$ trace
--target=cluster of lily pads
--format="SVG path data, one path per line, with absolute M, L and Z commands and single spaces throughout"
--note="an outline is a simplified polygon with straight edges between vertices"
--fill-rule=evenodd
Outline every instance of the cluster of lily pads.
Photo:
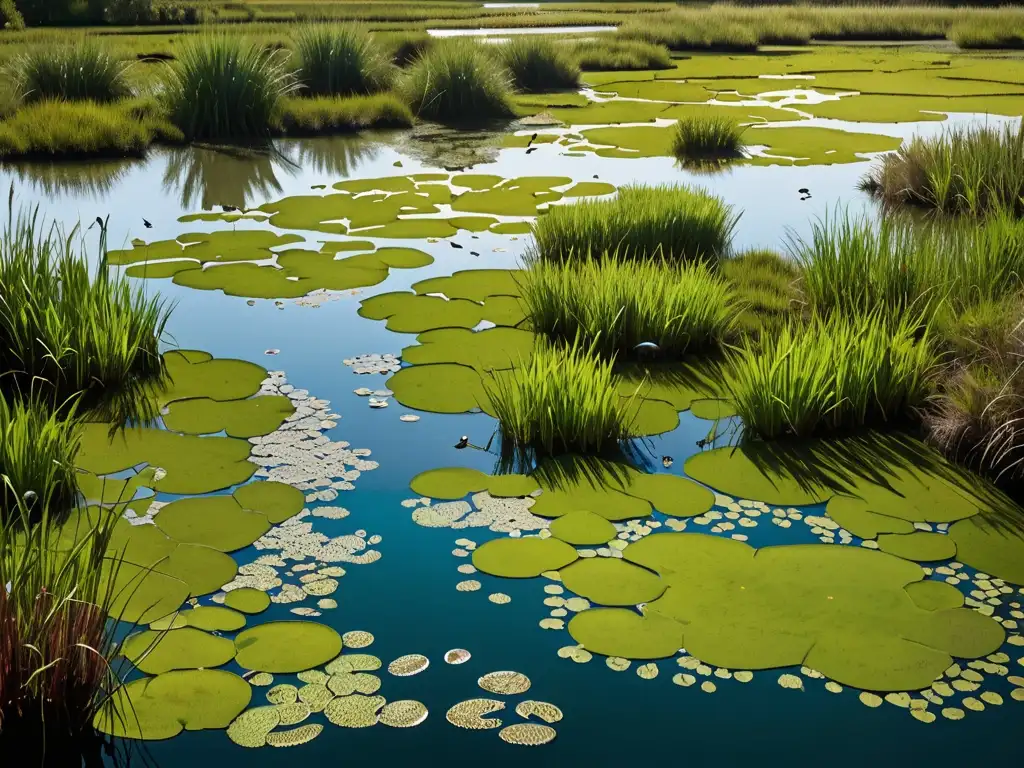
M 551 742 L 557 735 L 555 729 L 549 725 L 562 720 L 563 714 L 560 708 L 551 703 L 532 700 L 522 700 L 515 706 L 515 713 L 525 720 L 535 716 L 545 724 L 531 722 L 508 725 L 502 728 L 502 719 L 486 716 L 505 709 L 505 701 L 486 698 L 475 698 L 458 703 L 448 710 L 446 718 L 452 725 L 469 730 L 484 730 L 501 728 L 498 734 L 503 741 L 517 745 L 536 746 Z M 483 690 L 496 695 L 512 696 L 525 694 L 531 686 L 531 680 L 522 673 L 511 671 L 499 671 L 486 674 L 479 678 L 478 684 Z

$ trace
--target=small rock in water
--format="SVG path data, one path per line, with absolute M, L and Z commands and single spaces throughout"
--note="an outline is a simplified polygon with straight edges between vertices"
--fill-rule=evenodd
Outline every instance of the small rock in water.
M 278 349 L 273 348 L 265 350 L 265 355 L 274 356 L 278 355 L 281 351 Z
M 420 416 L 412 414 L 404 414 L 399 417 L 401 421 L 410 423 L 420 421 Z

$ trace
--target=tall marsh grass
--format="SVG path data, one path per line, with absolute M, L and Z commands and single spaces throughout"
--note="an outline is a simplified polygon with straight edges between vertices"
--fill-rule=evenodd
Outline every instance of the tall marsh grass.
M 478 43 L 463 39 L 453 39 L 431 46 L 409 67 L 399 85 L 400 91 L 416 115 L 424 119 L 445 123 L 471 123 L 512 116 L 514 112 L 509 98 L 513 89 L 510 78 L 502 65 Z
M 820 436 L 907 419 L 929 399 L 937 361 L 928 336 L 918 334 L 918 322 L 909 316 L 893 323 L 882 311 L 865 315 L 816 317 L 808 325 L 792 324 L 756 343 L 749 341 L 734 352 L 725 381 L 730 397 L 748 432 L 766 439 Z
M 283 98 L 292 94 L 298 87 L 292 72 L 287 69 L 283 56 L 242 40 L 221 35 L 203 35 L 183 45 L 174 64 L 168 67 L 164 78 L 162 96 L 170 119 L 189 140 L 237 138 L 261 138 L 269 135 Z
M 538 260 L 522 273 L 520 288 L 525 312 L 534 331 L 555 340 L 570 342 L 577 339 L 607 359 L 632 355 L 638 344 L 650 342 L 657 344 L 659 357 L 680 358 L 686 353 L 717 346 L 729 335 L 737 312 L 732 289 L 716 272 L 703 263 L 685 264 L 655 260 L 632 261 L 609 257 L 573 263 Z
M 865 217 L 840 216 L 813 223 L 810 238 L 792 238 L 789 248 L 802 267 L 801 289 L 808 303 L 818 312 L 857 315 L 880 309 L 894 317 L 906 313 L 920 315 L 927 321 L 941 310 L 959 312 L 980 302 L 1019 293 L 1024 285 L 1024 222 L 1004 212 L 979 223 L 915 223 L 900 217 L 885 217 L 880 224 Z
M 80 42 L 75 44 L 51 46 L 37 46 L 14 58 L 3 68 L 3 74 L 17 94 L 27 103 L 49 100 L 111 102 L 130 96 L 132 92 L 127 76 L 128 65 L 111 53 L 109 49 L 93 42 Z
M 0 371 L 0 392 L 10 397 L 40 396 L 57 409 L 75 395 L 83 395 L 85 408 L 99 407 L 99 416 L 117 414 L 123 418 L 137 412 L 144 387 L 163 376 L 163 364 L 158 345 L 170 312 L 162 298 L 147 296 L 145 290 L 119 274 L 110 274 L 102 254 L 94 268 L 78 249 L 76 231 L 66 237 L 40 219 L 37 212 L 30 215 L 14 215 L 12 194 L 11 212 L 0 242 Z
M 800 270 L 793 261 L 778 253 L 768 250 L 754 250 L 740 253 L 719 262 L 719 271 L 722 277 L 731 287 L 740 310 L 736 320 L 736 330 L 741 333 L 773 332 L 801 312 L 799 289 Z
M 539 37 L 514 36 L 511 40 L 500 45 L 497 50 L 498 56 L 510 73 L 515 86 L 518 90 L 526 92 L 538 92 L 574 89 L 579 86 L 580 68 L 570 51 L 564 46 Z
M 673 151 L 676 157 L 684 162 L 703 163 L 724 161 L 742 156 L 742 140 L 744 129 L 736 120 L 722 116 L 691 116 L 680 119 L 675 126 L 673 136 Z
M 503 452 L 510 451 L 524 456 L 569 453 L 598 453 L 611 448 L 631 436 L 626 405 L 616 391 L 611 361 L 602 359 L 595 351 L 574 340 L 569 346 L 542 343 L 538 345 L 530 361 L 507 372 L 497 372 L 484 384 L 492 409 L 500 425 Z
M 1024 122 L 1015 126 L 1009 123 L 999 128 L 980 126 L 950 129 L 938 136 L 927 138 L 915 137 L 894 153 L 883 155 L 859 185 L 888 206 L 912 205 L 936 210 L 942 213 L 984 215 L 1004 208 L 1019 215 L 1024 214 Z
M 609 36 L 572 43 L 572 51 L 581 69 L 585 71 L 652 70 L 659 69 L 671 69 L 672 62 L 668 49 L 663 45 L 651 43 L 640 40 Z
M 539 218 L 533 229 L 537 256 L 549 260 L 564 260 L 597 257 L 608 254 L 624 259 L 665 258 L 671 260 L 714 260 L 728 252 L 738 216 L 723 200 L 704 190 L 672 185 L 647 186 L 638 185 L 621 187 L 616 197 L 605 200 L 586 200 L 573 204 L 551 206 L 547 214 Z
M 127 102 L 104 104 L 49 100 L 32 103 L 21 108 L 12 116 L 0 122 L 0 158 L 26 157 L 52 159 L 141 156 L 157 137 L 169 137 L 174 130 L 161 121 L 138 116 Z
M 295 54 L 299 62 L 297 76 L 303 87 L 304 92 L 314 96 L 340 96 L 372 94 L 389 89 L 395 80 L 397 70 L 385 52 L 364 28 L 354 25 L 315 24 L 300 29 L 295 36 Z

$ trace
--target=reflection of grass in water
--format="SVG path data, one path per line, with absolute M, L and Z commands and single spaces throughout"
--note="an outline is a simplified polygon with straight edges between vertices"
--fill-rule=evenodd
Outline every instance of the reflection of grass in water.
M 449 170 L 459 170 L 466 169 L 478 164 L 496 162 L 504 134 L 486 128 L 463 130 L 443 127 L 428 123 L 420 123 L 409 132 L 401 137 L 396 148 L 425 165 L 439 167 Z
M 14 172 L 20 181 L 28 181 L 38 190 L 49 196 L 68 193 L 98 197 L 108 194 L 128 173 L 135 161 L 129 160 L 73 162 L 35 162 L 11 163 L 6 166 Z
M 171 148 L 167 150 L 168 160 L 163 179 L 164 188 L 169 192 L 177 189 L 183 207 L 190 208 L 199 202 L 204 210 L 210 210 L 217 205 L 228 205 L 243 209 L 256 197 L 265 197 L 272 193 L 280 193 L 282 189 L 277 177 L 274 161 L 283 157 L 270 150 L 196 145 L 183 148 Z
M 362 136 L 334 136 L 305 140 L 283 141 L 278 144 L 281 151 L 288 154 L 293 164 L 303 168 L 310 168 L 321 174 L 346 178 L 352 176 L 360 165 L 372 161 L 379 155 L 380 147 L 376 143 Z

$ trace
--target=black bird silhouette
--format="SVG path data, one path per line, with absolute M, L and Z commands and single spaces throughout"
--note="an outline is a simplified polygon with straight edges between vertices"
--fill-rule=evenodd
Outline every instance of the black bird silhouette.
M 526 147 L 530 147 L 534 141 L 538 138 L 539 133 L 534 133 L 531 137 Z
M 450 241 L 450 246 L 455 249 L 462 249 L 463 247 L 462 245 L 452 241 L 451 243 Z
M 526 150 L 526 154 L 528 155 L 534 151 L 536 151 L 537 147 L 531 147 Z
M 470 251 L 471 255 L 477 257 L 480 255 L 479 253 L 475 251 Z
M 805 187 L 798 189 L 798 193 L 804 195 L 809 195 L 809 189 Z
M 469 444 L 469 439 L 467 435 L 463 435 L 458 442 L 454 447 L 457 449 L 462 449 L 466 448 Z
M 597 179 L 599 178 L 598 174 L 594 174 L 592 177 L 593 179 Z
M 152 223 L 144 218 L 142 218 L 144 226 L 148 229 L 152 228 Z

